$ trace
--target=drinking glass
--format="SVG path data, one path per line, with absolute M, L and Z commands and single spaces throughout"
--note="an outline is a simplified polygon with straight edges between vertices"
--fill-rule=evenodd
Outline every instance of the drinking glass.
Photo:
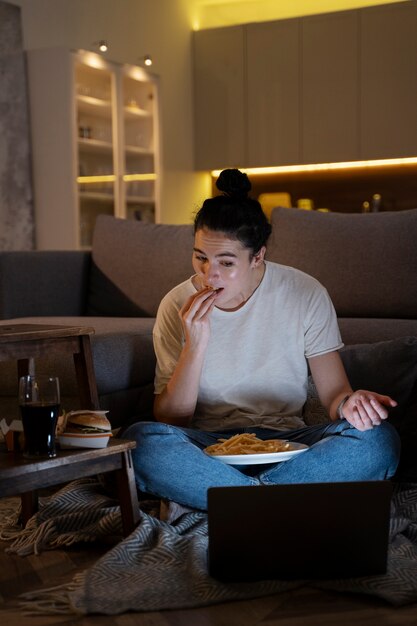
M 23 455 L 29 458 L 56 457 L 55 436 L 56 428 L 60 405 L 60 396 L 59 379 L 53 376 L 45 375 L 28 375 L 20 378 L 19 385 L 19 405 L 22 419 L 25 442 Z

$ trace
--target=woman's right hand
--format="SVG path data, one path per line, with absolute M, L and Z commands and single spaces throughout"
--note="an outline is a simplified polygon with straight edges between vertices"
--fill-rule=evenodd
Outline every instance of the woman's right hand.
M 204 288 L 194 294 L 187 300 L 179 311 L 179 315 L 184 330 L 185 342 L 172 376 L 162 393 L 155 396 L 154 409 L 155 418 L 159 421 L 182 426 L 187 426 L 194 413 L 197 401 L 201 374 L 204 358 L 210 335 L 210 318 L 217 296 L 217 292 L 209 288 Z
M 198 348 L 206 349 L 210 335 L 210 318 L 217 296 L 217 291 L 205 287 L 190 297 L 184 304 L 179 313 L 183 326 L 185 337 L 185 342 L 188 348 L 194 349 Z

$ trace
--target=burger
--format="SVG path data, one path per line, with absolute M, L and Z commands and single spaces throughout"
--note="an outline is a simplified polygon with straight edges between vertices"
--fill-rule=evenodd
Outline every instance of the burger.
M 64 433 L 82 435 L 111 435 L 111 424 L 104 411 L 74 411 L 68 413 L 66 416 L 66 420 L 64 429 Z
M 106 417 L 106 411 L 98 411 L 80 410 L 69 412 L 63 416 L 62 431 L 57 433 L 59 438 L 59 444 L 62 449 L 79 448 L 102 448 L 106 447 L 112 434 L 110 421 Z

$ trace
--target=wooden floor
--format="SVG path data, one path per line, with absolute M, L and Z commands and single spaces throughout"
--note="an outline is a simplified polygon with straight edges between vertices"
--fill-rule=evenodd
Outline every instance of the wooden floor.
M 48 551 L 36 556 L 21 557 L 4 553 L 8 543 L 0 542 L 0 623 L 7 626 L 49 626 L 61 624 L 83 626 L 256 626 L 298 626 L 302 624 L 310 626 L 396 626 L 417 626 L 417 604 L 401 608 L 394 608 L 379 600 L 367 596 L 327 592 L 306 588 L 253 600 L 234 602 L 198 609 L 177 610 L 147 613 L 130 613 L 117 616 L 26 616 L 20 611 L 18 596 L 22 593 L 71 581 L 75 574 L 90 567 L 99 556 L 108 550 L 109 546 L 94 544 L 63 550 Z

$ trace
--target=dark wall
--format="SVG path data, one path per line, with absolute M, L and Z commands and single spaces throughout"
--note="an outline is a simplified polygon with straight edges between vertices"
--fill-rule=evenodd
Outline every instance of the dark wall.
M 22 47 L 21 16 L 19 7 L 0 1 L 0 204 L 0 250 L 28 250 L 34 248 L 34 223 L 30 159 L 30 140 L 25 59 Z

